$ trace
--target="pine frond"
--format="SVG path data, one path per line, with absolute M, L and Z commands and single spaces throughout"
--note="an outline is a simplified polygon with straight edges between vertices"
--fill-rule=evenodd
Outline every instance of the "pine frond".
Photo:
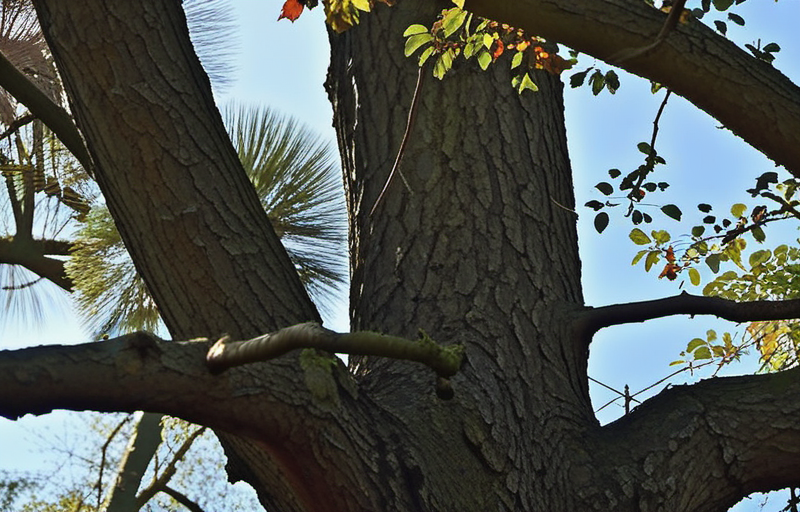
M 157 331 L 160 325 L 160 318 L 158 310 L 143 281 L 135 269 L 106 206 L 96 206 L 88 216 L 84 227 L 79 231 L 72 257 L 65 267 L 75 286 L 77 304 L 87 326 L 94 336 L 140 330 Z
M 305 285 L 319 307 L 328 311 L 335 294 L 346 280 L 348 260 L 346 242 L 346 213 L 339 169 L 331 146 L 294 120 L 280 115 L 267 108 L 256 108 L 232 105 L 223 110 L 223 119 L 245 170 L 248 174 L 275 230 L 284 243 Z
M 192 42 L 196 52 L 216 92 L 219 92 L 231 84 L 235 69 L 233 64 L 234 54 L 239 45 L 238 29 L 229 0 L 184 0 L 183 5 Z

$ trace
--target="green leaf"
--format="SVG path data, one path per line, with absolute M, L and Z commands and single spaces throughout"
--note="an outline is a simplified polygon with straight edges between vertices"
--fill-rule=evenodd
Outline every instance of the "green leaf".
M 671 237 L 667 231 L 661 230 L 652 230 L 651 234 L 654 240 L 659 244 L 664 244 L 670 241 Z
M 637 245 L 646 245 L 651 243 L 651 239 L 642 230 L 638 228 L 634 228 L 629 234 L 629 238 Z
M 614 168 L 609 170 L 608 173 L 611 178 L 614 179 L 620 176 L 621 175 L 621 171 L 618 169 Z
M 733 3 L 734 0 L 712 0 L 712 2 L 715 8 L 720 11 L 724 11 L 728 9 Z
M 619 89 L 620 85 L 619 79 L 617 75 L 614 70 L 609 70 L 605 75 L 605 81 L 606 87 L 611 94 L 615 94 L 615 92 Z
M 674 366 L 682 364 L 686 363 L 685 362 L 685 360 L 678 360 L 674 361 L 673 360 L 670 364 L 669 362 L 669 366 Z
M 528 73 L 524 73 L 521 78 L 521 80 L 518 86 L 518 91 L 520 95 L 525 89 L 530 90 L 534 92 L 538 92 L 538 86 L 533 82 Z
M 676 205 L 672 204 L 669 204 L 662 207 L 661 210 L 664 214 L 672 218 L 677 221 L 680 221 L 682 213 L 680 209 Z
M 492 58 L 489 52 L 484 50 L 479 53 L 477 59 L 479 64 L 481 68 L 485 71 L 492 62 Z
M 419 60 L 419 66 L 422 67 L 435 50 L 434 46 L 430 46 L 424 49 L 420 55 Z
M 596 188 L 602 193 L 607 196 L 613 193 L 614 189 L 613 186 L 606 182 L 600 182 L 594 187 Z
M 584 82 L 587 74 L 593 68 L 588 68 L 587 70 L 580 72 L 575 73 L 570 76 L 570 84 L 572 88 L 576 88 L 581 86 Z
M 426 26 L 419 24 L 413 24 L 408 27 L 403 34 L 404 37 L 408 37 L 408 36 L 420 34 L 429 32 Z
M 445 37 L 449 37 L 462 26 L 468 15 L 467 12 L 457 8 L 454 8 L 447 11 L 447 13 L 442 20 L 442 29 Z
M 707 341 L 710 343 L 716 340 L 717 338 L 717 334 L 715 330 L 711 329 L 710 329 L 708 330 L 707 331 Z
M 604 76 L 599 70 L 596 70 L 590 78 L 590 82 L 592 86 L 592 93 L 596 96 L 601 92 L 605 85 L 605 81 Z
M 704 346 L 698 348 L 694 353 L 695 360 L 702 360 L 711 359 L 712 357 L 709 347 Z
M 692 236 L 699 238 L 702 237 L 703 234 L 705 230 L 705 227 L 701 225 L 697 226 L 694 226 L 691 231 Z
M 434 66 L 433 74 L 437 78 L 442 79 L 447 72 L 451 69 L 453 60 L 454 60 L 455 56 L 454 50 L 451 48 L 442 53 L 437 60 Z
M 646 142 L 641 142 L 637 144 L 637 149 L 644 154 L 648 156 L 652 153 L 653 153 L 653 150 L 650 145 Z
M 594 226 L 598 233 L 602 233 L 605 230 L 609 223 L 609 215 L 605 212 L 601 212 L 596 215 L 594 222 Z
M 764 46 L 763 51 L 769 53 L 775 53 L 780 51 L 781 47 L 776 43 L 772 42 Z
M 516 68 L 522 63 L 523 53 L 518 51 L 513 56 L 510 69 L 514 69 Z
M 752 253 L 749 258 L 749 263 L 751 267 L 755 267 L 769 260 L 772 256 L 771 250 L 760 250 Z
M 631 265 L 634 266 L 639 262 L 644 255 L 649 253 L 651 251 L 645 250 L 640 250 L 635 256 L 632 261 Z
M 706 340 L 699 338 L 694 338 L 688 343 L 687 347 L 686 352 L 692 352 L 698 348 L 705 345 L 706 344 Z
M 737 203 L 732 206 L 730 211 L 731 211 L 732 216 L 737 219 L 743 216 L 746 210 L 746 205 L 745 205 L 741 203 Z
M 591 200 L 586 203 L 585 202 L 585 206 L 591 208 L 595 211 L 597 211 L 605 207 L 605 204 L 599 201 L 595 200 Z
M 716 20 L 715 19 L 714 24 L 716 28 L 722 35 L 726 35 L 727 31 L 727 25 L 724 21 Z
M 430 33 L 424 33 L 410 36 L 406 41 L 404 51 L 406 57 L 410 56 L 418 49 L 424 45 L 430 43 L 434 38 Z
M 757 242 L 762 243 L 764 242 L 766 237 L 764 232 L 760 226 L 755 226 L 751 231 L 751 233 L 754 238 Z
M 698 287 L 701 281 L 701 277 L 699 272 L 696 268 L 692 267 L 688 269 L 691 284 Z
M 744 26 L 745 24 L 745 20 L 740 16 L 736 14 L 732 13 L 728 13 L 728 19 L 734 23 L 740 26 Z
M 708 204 L 702 203 L 698 205 L 698 209 L 702 212 L 704 213 L 708 213 L 712 210 L 712 206 Z
M 706 258 L 705 262 L 709 267 L 715 274 L 719 272 L 720 260 L 720 254 L 711 254 Z
M 649 271 L 655 263 L 656 265 L 660 259 L 661 251 L 649 251 L 649 252 L 645 261 L 645 271 Z

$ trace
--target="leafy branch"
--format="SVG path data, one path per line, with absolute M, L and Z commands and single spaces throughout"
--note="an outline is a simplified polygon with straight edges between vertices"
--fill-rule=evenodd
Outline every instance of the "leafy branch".
M 576 324 L 582 333 L 591 335 L 601 329 L 610 326 L 642 322 L 653 319 L 676 315 L 712 315 L 734 322 L 746 322 L 789 319 L 800 318 L 800 299 L 771 301 L 738 302 L 717 297 L 709 297 L 694 295 L 683 292 L 679 295 L 661 299 L 620 304 L 585 309 L 579 316 Z

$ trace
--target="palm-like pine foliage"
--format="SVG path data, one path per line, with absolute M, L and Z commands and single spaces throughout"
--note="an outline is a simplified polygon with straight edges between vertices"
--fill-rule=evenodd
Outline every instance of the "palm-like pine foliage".
M 224 117 L 233 143 L 275 230 L 286 246 L 302 280 L 312 296 L 323 310 L 329 307 L 336 291 L 345 280 L 347 264 L 345 211 L 338 170 L 330 146 L 291 119 L 280 116 L 268 109 L 236 107 L 226 110 Z M 91 329 L 96 333 L 121 332 L 139 329 L 155 330 L 159 322 L 157 308 L 148 293 L 145 284 L 136 272 L 106 207 L 95 207 L 87 217 L 85 226 L 79 232 L 73 255 L 66 268 L 75 285 L 79 307 Z
M 226 109 L 223 114 L 224 120 L 241 161 L 252 182 L 276 232 L 284 243 L 304 283 L 319 304 L 327 304 L 335 288 L 344 282 L 347 262 L 345 208 L 338 169 L 329 145 L 290 118 L 283 117 L 266 108 L 247 108 L 239 106 Z

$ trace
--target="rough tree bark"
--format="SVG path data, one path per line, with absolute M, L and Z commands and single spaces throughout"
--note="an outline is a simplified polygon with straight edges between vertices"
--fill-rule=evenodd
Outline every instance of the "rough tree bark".
M 537 76 L 540 93 L 517 96 L 500 66 L 487 73 L 458 66 L 444 82 L 429 80 L 423 90 L 417 123 L 402 166 L 413 193 L 394 183 L 372 217 L 369 212 L 385 182 L 403 131 L 415 75 L 415 62 L 402 58 L 402 29 L 414 22 L 429 22 L 441 3 L 407 0 L 390 9 L 379 5 L 356 29 L 331 38 L 332 60 L 327 88 L 333 103 L 351 219 L 352 326 L 413 338 L 421 328 L 437 340 L 466 346 L 466 364 L 453 379 L 455 398 L 445 402 L 435 397 L 431 370 L 410 363 L 376 358 L 353 358 L 353 373 L 319 354 L 304 358 L 285 357 L 211 375 L 203 361 L 210 342 L 162 342 L 141 334 L 76 347 L 46 347 L 13 352 L 0 357 L 0 413 L 8 417 L 60 407 L 101 410 L 144 410 L 173 414 L 217 429 L 227 450 L 230 476 L 251 482 L 267 510 L 695 510 L 722 511 L 750 492 L 800 483 L 800 369 L 776 375 L 715 380 L 665 391 L 619 422 L 600 428 L 592 412 L 586 376 L 589 342 L 607 312 L 617 324 L 649 318 L 637 304 L 594 309 L 583 307 L 571 180 L 564 130 L 560 81 L 548 75 Z M 318 317 L 246 180 L 213 105 L 207 81 L 191 48 L 178 0 L 88 0 L 78 3 L 36 0 L 37 9 L 96 168 L 97 177 L 115 220 L 175 339 L 223 333 L 245 338 Z M 671 314 L 722 307 L 678 300 L 667 305 Z

